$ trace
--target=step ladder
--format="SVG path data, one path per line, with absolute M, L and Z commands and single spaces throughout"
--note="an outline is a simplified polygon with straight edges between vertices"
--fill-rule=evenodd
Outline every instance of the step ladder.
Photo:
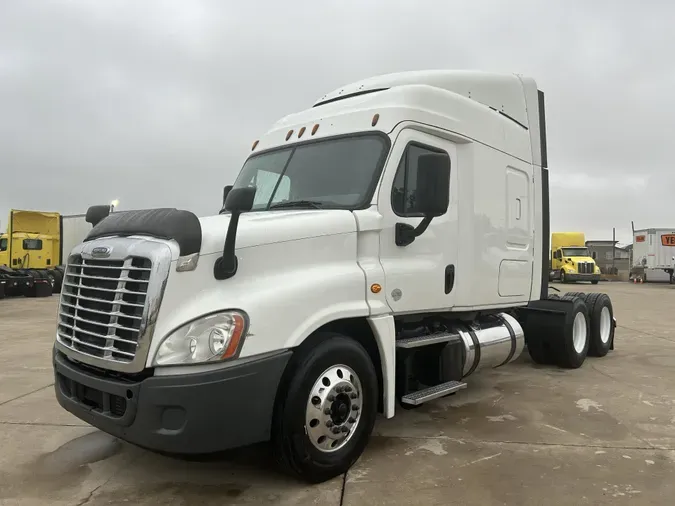
M 404 395 L 401 399 L 403 403 L 416 406 L 458 391 L 467 387 L 466 383 L 458 381 L 449 381 Z
M 456 392 L 467 387 L 466 383 L 454 380 L 445 382 L 425 388 L 407 393 L 401 397 L 401 402 L 406 405 L 417 406 L 422 404 Z M 463 345 L 462 339 L 458 334 L 446 332 L 441 332 L 432 334 L 408 338 L 400 339 L 396 341 L 396 348 L 405 351 L 414 353 L 415 349 L 440 344 L 459 344 Z
M 409 349 L 443 343 L 460 342 L 461 338 L 458 334 L 443 332 L 438 333 L 396 340 L 396 348 Z

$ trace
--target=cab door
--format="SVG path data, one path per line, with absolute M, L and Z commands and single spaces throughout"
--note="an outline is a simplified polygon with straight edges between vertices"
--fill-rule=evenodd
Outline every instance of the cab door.
M 403 129 L 396 139 L 384 175 L 378 198 L 378 207 L 383 217 L 382 230 L 380 237 L 380 260 L 385 276 L 385 288 L 387 301 L 394 313 L 418 312 L 428 310 L 448 309 L 454 306 L 457 278 L 462 273 L 457 264 L 458 240 L 457 158 L 456 147 L 451 141 L 410 129 Z M 424 217 L 417 211 L 415 198 L 418 161 L 419 157 L 432 153 L 444 153 L 450 156 L 450 174 L 449 205 L 446 213 L 433 219 L 426 230 L 411 243 L 405 246 L 397 246 L 396 241 L 396 224 L 401 223 L 416 227 Z

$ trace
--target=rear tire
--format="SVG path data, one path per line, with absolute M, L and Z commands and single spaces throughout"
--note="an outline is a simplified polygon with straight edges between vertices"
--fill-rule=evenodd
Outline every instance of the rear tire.
M 368 443 L 376 418 L 378 403 L 378 376 L 369 355 L 362 345 L 345 335 L 335 332 L 321 332 L 319 343 L 310 348 L 297 350 L 278 393 L 272 425 L 272 444 L 276 460 L 282 469 L 291 472 L 305 481 L 312 483 L 320 483 L 345 473 L 358 459 Z
M 556 355 L 559 367 L 574 369 L 581 367 L 588 353 L 590 342 L 590 321 L 588 312 L 588 308 L 583 298 L 579 297 L 566 295 L 561 298 L 564 300 L 571 300 L 571 307 L 566 316 L 560 339 L 556 340 L 555 345 L 557 350 Z
M 600 282 L 597 280 L 593 280 L 592 279 L 591 284 L 596 285 Z
M 611 300 L 605 293 L 590 293 L 585 296 L 585 301 L 588 307 L 590 322 L 590 341 L 588 355 L 598 357 L 604 357 L 609 351 L 612 345 L 614 336 L 613 311 Z
M 61 292 L 63 281 L 63 275 L 61 271 L 57 269 L 53 269 L 51 272 L 55 280 L 55 283 L 53 287 L 53 293 L 57 293 L 57 294 Z

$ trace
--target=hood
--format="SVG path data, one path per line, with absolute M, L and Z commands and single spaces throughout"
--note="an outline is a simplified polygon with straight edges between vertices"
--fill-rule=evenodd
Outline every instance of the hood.
M 236 245 L 236 250 L 274 243 L 299 240 L 312 237 L 342 234 L 356 232 L 357 228 L 355 218 L 351 211 L 345 210 L 276 210 L 270 211 L 243 213 L 240 217 L 237 230 Z M 199 218 L 202 229 L 202 241 L 201 254 L 204 255 L 222 252 L 231 215 L 222 215 Z
M 565 257 L 571 260 L 574 265 L 581 262 L 586 262 L 595 263 L 594 259 L 590 257 L 585 256 L 581 257 L 576 256 L 574 257 Z

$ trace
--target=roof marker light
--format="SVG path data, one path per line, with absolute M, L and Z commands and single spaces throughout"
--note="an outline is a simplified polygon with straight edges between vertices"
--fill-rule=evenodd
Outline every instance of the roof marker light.
M 293 134 L 293 130 L 291 130 L 293 129 L 289 130 L 286 136 L 286 141 L 288 141 L 292 135 Z
M 251 151 L 255 150 L 255 149 L 257 146 L 259 142 L 259 140 L 258 140 L 254 141 L 254 142 L 252 146 Z
M 304 126 L 302 127 L 301 128 L 298 133 L 298 138 L 301 138 L 304 133 L 306 129 Z
M 312 129 L 311 134 L 312 135 L 314 135 L 317 131 L 319 127 L 319 124 L 315 124 Z
M 374 127 L 378 123 L 379 119 L 379 114 L 375 114 L 373 117 L 371 124 Z

